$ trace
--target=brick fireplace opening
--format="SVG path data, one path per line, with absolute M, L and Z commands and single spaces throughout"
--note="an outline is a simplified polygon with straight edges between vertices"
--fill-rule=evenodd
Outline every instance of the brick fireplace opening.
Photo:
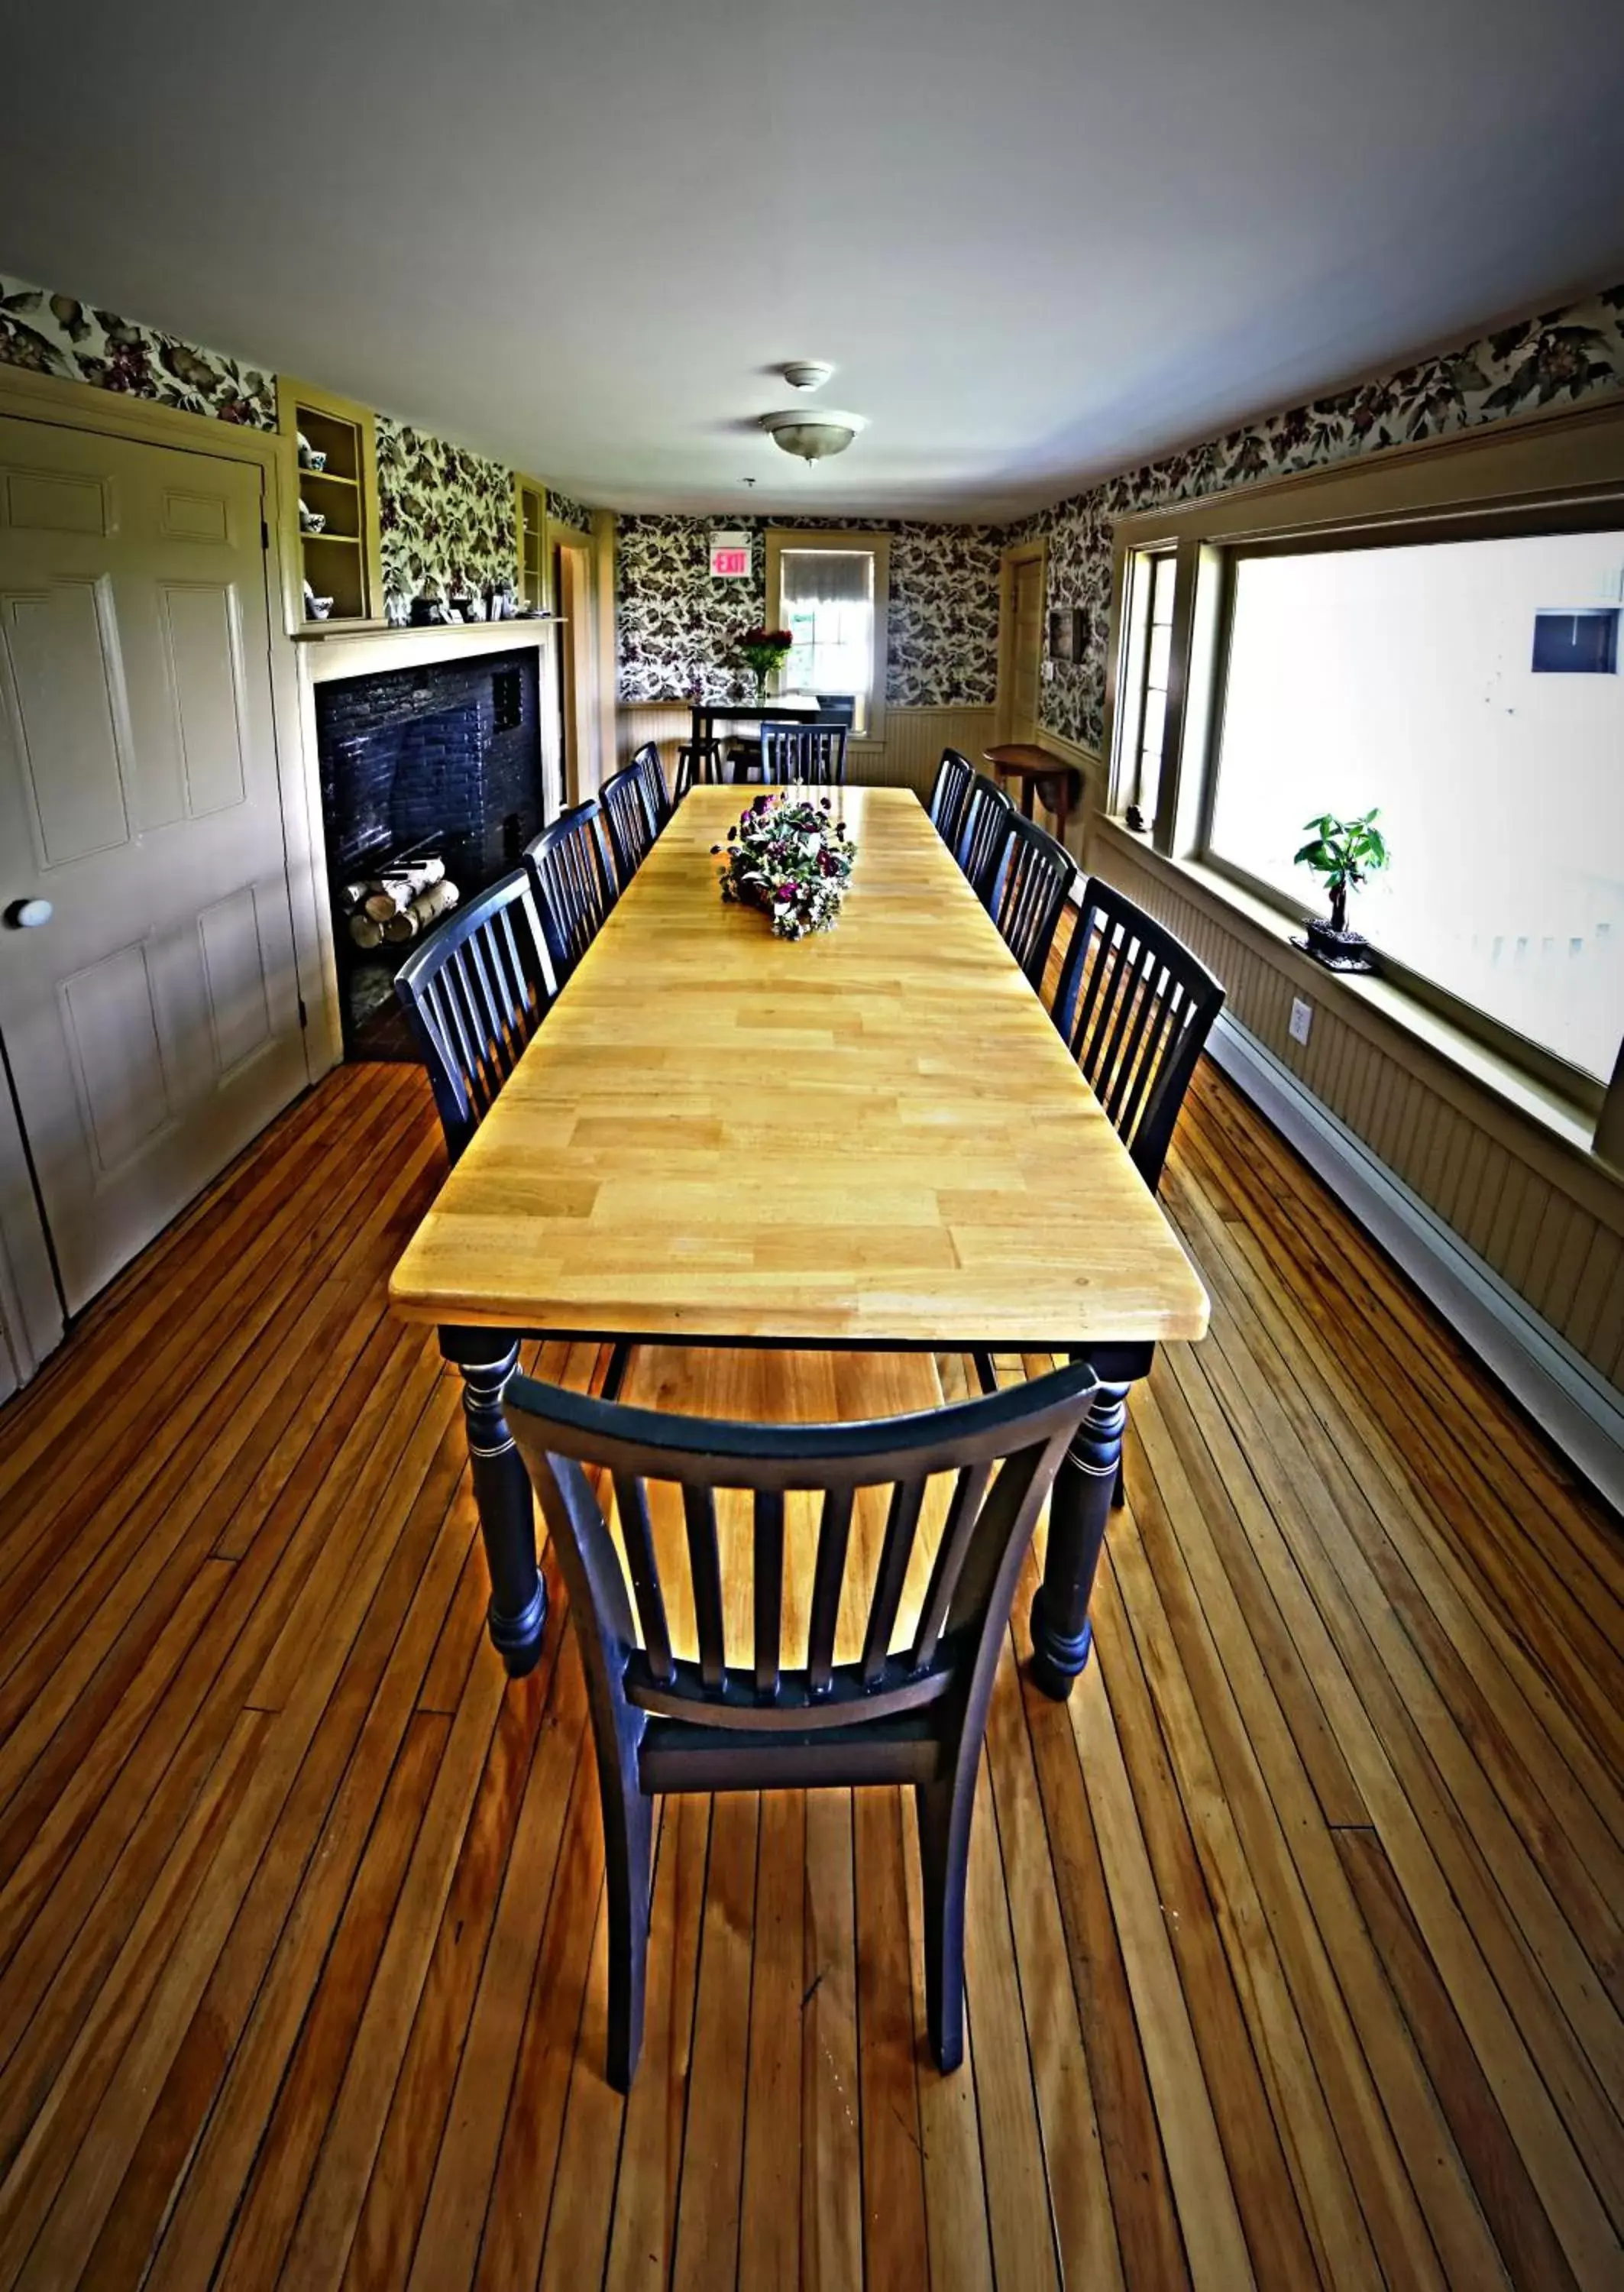
M 539 657 L 530 649 L 464 662 L 444 661 L 324 682 L 316 690 L 318 766 L 341 989 L 345 1057 L 414 1059 L 417 1054 L 392 989 L 401 963 L 456 907 L 520 863 L 524 845 L 543 826 L 544 797 L 539 730 Z

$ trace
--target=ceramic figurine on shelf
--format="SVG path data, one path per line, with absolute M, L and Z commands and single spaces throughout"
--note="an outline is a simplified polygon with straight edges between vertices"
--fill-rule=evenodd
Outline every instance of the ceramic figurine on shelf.
M 325 530 L 326 520 L 325 513 L 311 510 L 301 498 L 298 505 L 301 532 L 312 536 L 319 535 Z
M 314 448 L 302 432 L 297 432 L 297 456 L 300 468 L 319 474 L 325 472 L 327 457 L 326 450 Z

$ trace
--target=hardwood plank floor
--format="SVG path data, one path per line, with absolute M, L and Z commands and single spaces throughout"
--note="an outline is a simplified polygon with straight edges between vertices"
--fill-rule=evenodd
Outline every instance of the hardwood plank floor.
M 1210 1069 L 1197 1079 L 1163 1195 L 1214 1298 L 1211 1339 L 1167 1352 L 1134 1403 L 1126 1484 L 1095 1602 L 1096 1657 L 1068 1707 L 1036 1697 L 1019 1671 L 1039 1554 L 1029 1562 L 993 1703 L 969 1882 L 966 2066 L 944 2081 L 926 2054 L 912 1804 L 894 1790 L 671 1802 L 659 1812 L 646 2048 L 629 2103 L 605 2086 L 602 1848 L 580 1658 L 559 1586 L 538 1672 L 509 1686 L 483 1636 L 484 1578 L 454 1382 L 426 1340 L 386 1315 L 384 1278 L 444 1167 L 425 1086 L 404 1067 L 352 1067 L 327 1078 L 116 1287 L 0 1427 L 0 2287 L 887 2286 L 1564 2286 L 1624 2283 L 1624 1554 L 1617 1528 L 1254 1113 Z M 665 1404 L 856 1414 L 968 1389 L 961 1360 L 663 1356 L 635 1364 L 636 1390 Z M 600 1350 L 547 1347 L 541 1374 L 600 1381 Z M 853 1566 L 873 1566 L 873 1527 L 857 1522 Z

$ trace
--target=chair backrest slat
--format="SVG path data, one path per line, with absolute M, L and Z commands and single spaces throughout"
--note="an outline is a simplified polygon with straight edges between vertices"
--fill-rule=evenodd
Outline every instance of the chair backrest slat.
M 1118 1055 L 1112 1085 L 1111 1118 L 1119 1130 L 1130 1133 L 1136 1126 L 1157 1063 L 1162 1037 L 1174 1015 L 1173 1004 L 1179 991 L 1170 982 L 1165 966 L 1154 959 L 1138 977 L 1131 1002 L 1134 1016 Z
M 431 1015 L 438 1029 L 440 1042 L 449 1053 L 475 1121 L 490 1109 L 497 1086 L 480 1052 L 478 1030 L 466 981 L 463 949 L 455 946 L 438 950 L 440 969 L 422 979 L 419 989 L 425 1015 Z
M 618 885 L 597 803 L 590 801 L 572 809 L 530 843 L 525 853 L 543 925 L 560 982 L 570 975 L 586 952 L 618 898 Z
M 404 963 L 396 978 L 396 993 L 411 1023 L 432 1085 L 451 1159 L 458 1158 L 541 1023 L 557 992 L 556 973 L 527 876 L 518 871 L 445 918 Z
M 1039 825 L 1017 814 L 1010 820 L 991 902 L 992 912 L 1008 947 L 1033 986 L 1041 987 L 1055 932 L 1080 871 L 1066 849 Z
M 923 1481 L 899 1481 L 893 1489 L 862 1654 L 862 1675 L 865 1684 L 872 1685 L 884 1667 L 895 1628 L 925 1490 Z
M 848 1487 L 833 1487 L 825 1491 L 817 1541 L 808 1634 L 808 1667 L 809 1691 L 815 1697 L 826 1693 L 832 1684 L 834 1646 L 853 1511 L 853 1490 Z
M 657 745 L 652 740 L 643 744 L 634 754 L 632 764 L 641 779 L 655 837 L 662 832 L 671 818 L 672 807 L 671 797 Z
M 982 1464 L 961 1474 L 954 1489 L 912 1643 L 912 1662 L 915 1669 L 924 1669 L 933 1659 L 986 1496 L 992 1467 Z
M 613 1476 L 619 1519 L 638 1618 L 650 1668 L 656 1680 L 669 1684 L 675 1675 L 669 1629 L 660 1580 L 646 1485 L 637 1475 L 619 1472 Z
M 706 1689 L 720 1690 L 723 1683 L 726 1658 L 724 1610 L 714 1493 L 712 1487 L 686 1482 L 682 1491 L 702 1678 Z
M 754 1500 L 752 1567 L 753 1584 L 755 1681 L 758 1695 L 770 1699 L 777 1694 L 780 1675 L 784 1561 L 784 1498 L 782 1491 L 757 1489 Z
M 960 867 L 985 904 L 991 908 L 1012 821 L 1017 816 L 1009 797 L 999 785 L 984 774 L 975 774 L 965 810 L 956 851 Z
M 602 784 L 598 799 L 607 821 L 615 867 L 622 889 L 630 882 L 653 844 L 657 831 L 644 774 L 635 760 Z
M 964 821 L 964 814 L 977 775 L 971 763 L 959 752 L 949 747 L 944 749 L 929 804 L 930 817 L 944 842 L 956 852 Z
M 793 783 L 830 786 L 845 783 L 848 726 L 837 722 L 766 720 L 760 725 L 760 755 L 763 782 L 768 785 Z
M 1085 884 L 1051 1014 L 1146 1182 L 1154 1190 L 1160 1178 L 1178 1114 L 1202 1050 L 1226 998 L 1223 986 L 1178 939 L 1113 887 L 1094 877 Z

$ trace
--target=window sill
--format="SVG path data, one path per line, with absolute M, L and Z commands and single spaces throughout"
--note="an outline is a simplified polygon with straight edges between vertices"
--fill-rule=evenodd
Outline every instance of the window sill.
M 1391 1028 L 1594 1166 L 1598 1163 L 1594 1146 L 1596 1118 L 1589 1110 L 1535 1079 L 1419 999 L 1385 978 L 1331 972 L 1291 944 L 1295 926 L 1275 908 L 1217 871 L 1189 860 L 1175 860 L 1155 851 L 1148 833 L 1133 830 L 1120 816 L 1100 814 L 1094 831 L 1128 852 L 1138 864 L 1218 916 L 1231 930 L 1240 921 L 1243 936 L 1265 942 L 1268 958 L 1315 1001 L 1331 1005 L 1339 1015 L 1372 1037 Z

